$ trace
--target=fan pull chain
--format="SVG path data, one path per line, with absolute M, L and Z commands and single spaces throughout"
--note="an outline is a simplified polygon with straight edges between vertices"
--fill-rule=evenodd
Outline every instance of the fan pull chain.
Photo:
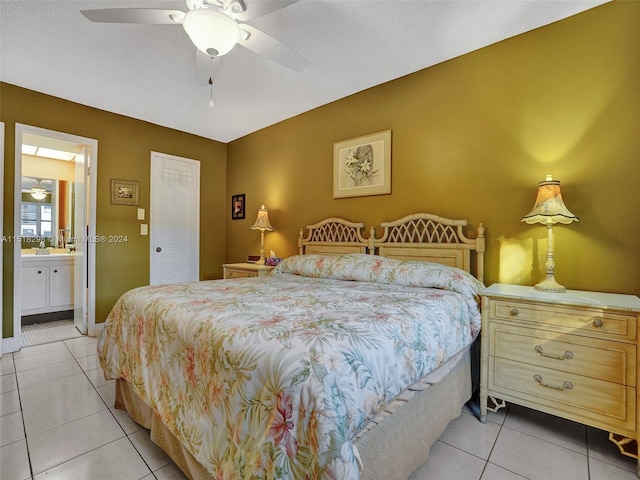
M 213 95 L 213 84 L 212 77 L 210 77 L 208 82 L 210 86 L 210 96 L 209 107 L 213 107 L 214 106 Z

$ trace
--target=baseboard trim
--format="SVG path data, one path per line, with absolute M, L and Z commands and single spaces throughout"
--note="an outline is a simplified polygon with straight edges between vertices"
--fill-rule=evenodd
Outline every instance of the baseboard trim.
M 15 352 L 20 350 L 19 345 L 18 347 L 15 341 L 13 336 L 8 338 L 3 338 L 2 341 L 2 354 Z
M 94 325 L 92 331 L 89 332 L 89 336 L 94 337 L 95 337 L 99 336 L 105 325 L 104 321 L 103 323 L 98 323 Z

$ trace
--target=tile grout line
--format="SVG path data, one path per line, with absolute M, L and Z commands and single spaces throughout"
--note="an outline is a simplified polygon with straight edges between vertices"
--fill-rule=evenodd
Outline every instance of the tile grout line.
M 18 377 L 18 372 L 15 365 L 15 360 L 12 352 L 12 360 L 14 364 L 14 373 L 16 377 L 16 382 L 21 415 L 26 449 L 29 466 L 30 476 L 31 479 L 35 478 L 29 445 L 29 438 L 26 431 L 26 423 L 24 417 L 24 410 L 22 406 L 22 401 L 20 385 Z M 89 382 L 107 408 L 110 414 L 113 416 L 101 395 L 100 396 L 95 387 L 80 364 L 78 363 L 77 359 L 63 339 L 48 343 L 56 343 L 61 342 L 78 366 L 85 377 Z M 42 472 L 39 472 L 38 475 L 43 474 L 50 470 L 81 456 L 109 444 L 124 437 L 119 437 L 119 438 L 104 444 L 74 457 L 68 459 L 61 463 L 48 468 Z M 123 431 L 123 436 L 127 436 L 119 423 L 118 424 Z M 88 415 L 72 421 L 79 420 L 91 415 Z M 46 430 L 37 434 L 44 433 L 49 430 Z M 33 345 L 29 347 L 34 347 L 39 345 Z M 78 337 L 73 337 L 66 340 L 68 340 Z
M 18 372 L 15 365 L 15 359 L 13 359 L 13 352 L 12 354 L 12 358 L 14 361 L 14 369 L 16 377 L 16 382 L 18 389 L 18 394 L 23 427 L 26 448 L 30 474 L 30 478 L 33 479 L 35 478 L 29 445 L 29 438 L 26 431 L 26 423 L 24 417 L 24 410 L 22 407 L 22 401 L 21 394 L 20 385 L 18 377 Z M 47 342 L 52 343 L 62 342 L 67 351 L 71 354 L 72 358 L 81 369 L 84 374 L 84 372 L 81 367 L 78 363 L 75 357 L 63 340 L 59 340 L 52 342 Z M 56 467 L 62 464 L 58 464 L 42 472 L 39 472 L 38 475 Z M 37 345 L 30 345 L 25 347 L 27 348 L 39 346 Z M 48 430 L 43 431 L 39 433 L 44 433 Z M 72 460 L 71 458 L 66 461 Z M 44 345 L 43 343 L 38 345 Z
M 486 470 L 488 465 L 489 465 L 491 456 L 496 446 L 499 437 L 504 427 L 504 422 L 505 422 L 510 409 L 510 405 L 507 405 L 504 417 L 501 423 L 498 424 L 499 428 L 494 440 L 491 448 L 488 455 L 480 476 L 481 480 Z M 505 468 L 498 466 L 500 465 L 492 464 L 501 468 Z M 487 419 L 485 422 L 491 421 Z M 517 474 L 508 470 L 512 473 Z
M 31 458 L 31 453 L 29 447 L 29 443 L 26 430 L 26 424 L 24 416 L 24 410 L 22 404 L 22 395 L 20 389 L 20 384 L 16 368 L 14 355 L 15 354 L 11 353 L 11 357 L 13 364 L 16 384 L 18 396 L 18 401 L 20 410 L 20 414 L 22 422 L 22 427 L 24 435 L 25 446 L 26 450 L 28 463 L 29 467 L 30 478 L 33 479 L 34 475 Z
M 71 350 L 64 340 L 59 340 L 55 342 L 62 342 L 69 353 L 80 368 L 83 374 L 103 403 L 109 413 L 116 422 L 122 431 L 123 436 L 103 444 L 66 460 L 58 464 L 54 465 L 39 473 L 37 475 L 45 474 L 50 470 L 80 457 L 119 440 L 126 438 L 130 442 L 149 470 L 153 474 L 152 470 L 137 449 L 122 426 L 118 421 L 104 399 L 99 393 L 84 370 Z M 29 447 L 29 443 L 27 435 L 20 394 L 20 389 L 16 371 L 16 380 L 18 387 L 18 392 L 24 433 L 31 480 L 35 478 Z M 72 420 L 74 421 L 91 416 L 87 415 L 78 419 Z M 15 368 L 15 360 L 14 362 L 14 370 Z M 12 358 L 13 361 L 13 353 Z
M 116 422 L 122 431 L 124 435 L 115 441 L 126 438 L 134 449 L 153 477 L 156 478 L 151 467 L 147 462 L 142 454 L 138 449 L 131 439 L 129 435 L 125 430 L 118 420 L 109 406 L 106 401 L 98 391 L 96 387 L 88 376 L 87 373 L 77 361 L 77 359 L 64 340 L 63 342 L 65 346 L 81 369 L 83 374 L 87 379 L 94 390 L 106 407 L 108 412 Z M 100 449 L 103 445 L 92 450 Z M 98 355 L 96 351 L 93 355 Z M 114 442 L 108 442 L 106 445 Z M 114 386 L 115 389 L 115 383 Z

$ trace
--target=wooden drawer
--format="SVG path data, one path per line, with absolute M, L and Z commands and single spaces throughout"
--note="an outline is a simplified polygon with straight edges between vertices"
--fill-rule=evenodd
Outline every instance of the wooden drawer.
M 489 389 L 499 397 L 508 400 L 514 397 L 521 404 L 528 405 L 545 406 L 544 411 L 594 426 L 606 430 L 632 434 L 635 430 L 635 388 L 592 378 L 500 358 L 489 357 Z
M 232 279 L 252 277 L 258 277 L 258 271 L 252 271 L 236 269 L 225 268 L 224 273 L 224 279 Z
M 274 268 L 273 266 L 245 263 L 236 263 L 232 264 L 223 264 L 223 279 L 235 279 L 251 277 L 261 277 L 269 275 Z
M 490 327 L 490 355 L 510 360 L 601 380 L 636 387 L 636 348 L 635 344 L 602 340 L 575 335 L 558 333 L 493 322 Z
M 499 319 L 531 323 L 540 327 L 551 327 L 557 331 L 599 338 L 608 338 L 616 340 L 623 340 L 634 341 L 636 337 L 636 316 L 610 312 L 605 310 L 586 308 L 567 307 L 537 303 L 530 303 L 504 300 L 490 301 L 490 310 L 489 315 L 495 319 Z

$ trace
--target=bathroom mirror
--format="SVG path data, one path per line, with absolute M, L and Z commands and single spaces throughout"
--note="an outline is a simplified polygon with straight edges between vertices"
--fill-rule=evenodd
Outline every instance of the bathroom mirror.
M 63 248 L 70 240 L 74 233 L 73 218 L 73 182 L 57 179 L 22 176 L 21 209 L 21 223 L 20 227 L 21 239 L 23 248 L 37 246 L 44 239 L 46 246 Z
M 21 198 L 20 211 L 21 215 L 20 232 L 22 248 L 37 247 L 44 240 L 46 247 L 65 248 L 69 240 L 77 236 L 74 227 L 74 183 L 76 179 L 76 152 L 78 147 L 66 142 L 61 142 L 52 137 L 27 134 L 23 134 L 21 173 Z

